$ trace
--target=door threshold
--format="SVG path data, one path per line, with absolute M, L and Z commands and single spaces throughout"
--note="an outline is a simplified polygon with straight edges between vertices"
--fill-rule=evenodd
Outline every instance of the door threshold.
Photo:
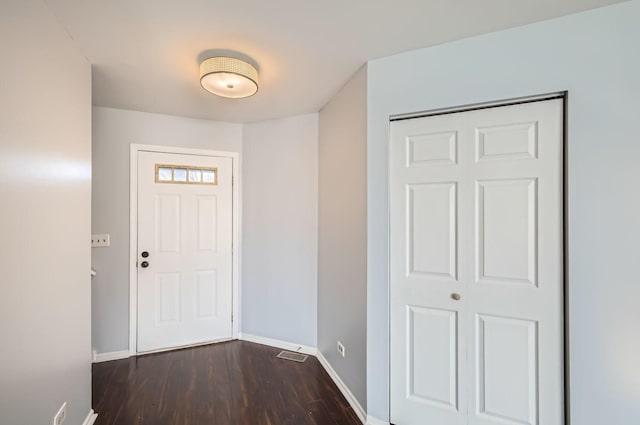
M 192 348 L 209 345 L 220 343 L 227 342 L 234 340 L 233 338 L 226 338 L 222 339 L 208 341 L 192 344 L 183 345 L 179 346 L 160 349 L 141 352 L 137 352 L 134 356 L 143 356 L 153 354 L 163 353 L 164 352 L 175 351 Z

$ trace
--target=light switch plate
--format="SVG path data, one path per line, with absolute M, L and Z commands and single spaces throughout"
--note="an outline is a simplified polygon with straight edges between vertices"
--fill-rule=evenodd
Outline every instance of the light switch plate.
M 108 234 L 99 234 L 95 235 L 91 235 L 91 246 L 92 248 L 101 247 L 109 247 L 110 245 L 110 235 Z

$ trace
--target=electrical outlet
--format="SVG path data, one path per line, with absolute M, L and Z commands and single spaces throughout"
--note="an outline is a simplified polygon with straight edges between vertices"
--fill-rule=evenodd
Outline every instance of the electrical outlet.
M 110 245 L 110 235 L 108 234 L 97 234 L 91 236 L 91 246 L 92 248 L 101 247 L 109 247 Z
M 345 357 L 345 348 L 343 344 L 339 341 L 337 343 L 337 351 L 343 356 L 341 357 Z
M 67 404 L 65 401 L 55 416 L 53 421 L 53 425 L 60 425 L 65 421 L 66 415 L 66 410 Z

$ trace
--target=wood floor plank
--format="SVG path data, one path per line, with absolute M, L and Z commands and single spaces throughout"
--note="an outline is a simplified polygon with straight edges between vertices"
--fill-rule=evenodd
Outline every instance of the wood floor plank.
M 102 363 L 93 364 L 93 407 L 98 414 L 97 425 L 360 425 L 359 419 L 316 358 L 311 355 L 304 364 L 276 358 L 279 349 L 243 341 L 232 341 L 199 347 L 179 350 Z

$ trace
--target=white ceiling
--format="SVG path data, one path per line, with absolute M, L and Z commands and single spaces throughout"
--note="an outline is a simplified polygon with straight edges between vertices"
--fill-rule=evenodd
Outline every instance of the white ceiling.
M 366 60 L 534 22 L 614 3 L 619 0 L 279 0 L 44 0 L 93 66 L 93 101 L 95 105 L 231 122 L 252 122 L 319 111 Z M 260 88 L 257 94 L 247 99 L 223 99 L 205 92 L 199 85 L 199 60 L 211 53 L 237 52 L 252 59 L 260 73 Z

